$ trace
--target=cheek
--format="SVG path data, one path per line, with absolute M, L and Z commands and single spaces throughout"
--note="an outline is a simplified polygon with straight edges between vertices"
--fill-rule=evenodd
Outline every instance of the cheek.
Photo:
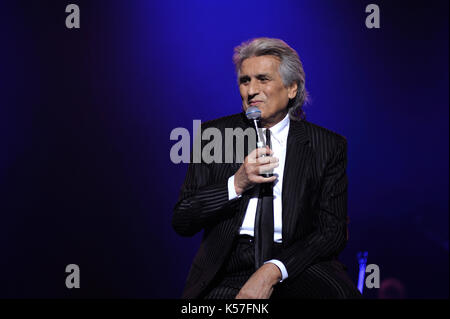
M 277 98 L 280 100 L 285 101 L 289 100 L 288 93 L 289 95 L 289 91 L 284 86 L 280 86 L 276 92 L 277 92 Z
M 287 91 L 286 93 L 283 89 L 283 87 L 277 87 L 275 88 L 271 88 L 271 90 L 267 91 L 267 97 L 271 100 L 277 104 L 282 103 L 284 103 L 285 98 L 287 101 Z
M 246 94 L 247 90 L 245 88 L 241 88 L 241 86 L 239 89 L 241 97 L 243 98 L 247 96 L 247 92 Z

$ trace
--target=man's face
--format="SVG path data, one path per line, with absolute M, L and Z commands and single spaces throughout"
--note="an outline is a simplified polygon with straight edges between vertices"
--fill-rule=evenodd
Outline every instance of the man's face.
M 269 55 L 253 57 L 244 60 L 240 68 L 239 83 L 240 94 L 243 102 L 244 112 L 250 106 L 257 106 L 261 112 L 262 124 L 265 126 L 270 127 L 282 120 L 287 113 L 287 105 L 289 100 L 295 97 L 298 85 L 294 82 L 290 87 L 285 87 L 280 76 L 279 71 L 280 61 L 277 57 Z

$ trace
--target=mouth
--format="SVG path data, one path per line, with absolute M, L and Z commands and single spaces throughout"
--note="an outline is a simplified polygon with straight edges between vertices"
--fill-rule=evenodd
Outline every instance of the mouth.
M 247 104 L 250 106 L 258 106 L 258 105 L 263 103 L 263 101 L 255 100 L 253 101 L 251 101 Z

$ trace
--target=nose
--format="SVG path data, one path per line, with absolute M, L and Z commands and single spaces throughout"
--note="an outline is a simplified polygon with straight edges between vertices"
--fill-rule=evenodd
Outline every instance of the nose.
M 248 94 L 249 96 L 253 96 L 257 95 L 260 91 L 260 87 L 259 86 L 258 81 L 256 81 L 252 79 L 251 81 L 250 79 L 248 90 Z

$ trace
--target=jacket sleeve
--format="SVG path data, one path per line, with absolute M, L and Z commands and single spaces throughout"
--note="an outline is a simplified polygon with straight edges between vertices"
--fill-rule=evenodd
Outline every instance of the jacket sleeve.
M 172 221 L 172 225 L 176 232 L 183 236 L 192 236 L 204 228 L 217 222 L 222 218 L 226 218 L 229 213 L 233 211 L 230 207 L 239 203 L 239 198 L 229 200 L 228 187 L 228 180 L 226 179 L 217 183 L 211 183 L 211 165 L 203 163 L 190 163 L 188 169 L 180 194 L 179 199 L 175 206 Z
M 302 273 L 305 269 L 322 258 L 327 258 L 339 254 L 345 246 L 347 241 L 347 189 L 348 181 L 346 173 L 347 157 L 347 143 L 345 139 L 338 144 L 326 165 L 319 197 L 319 209 L 317 219 L 315 220 L 316 230 L 307 237 L 294 243 L 275 257 L 284 264 L 288 272 L 289 278 L 295 277 Z

